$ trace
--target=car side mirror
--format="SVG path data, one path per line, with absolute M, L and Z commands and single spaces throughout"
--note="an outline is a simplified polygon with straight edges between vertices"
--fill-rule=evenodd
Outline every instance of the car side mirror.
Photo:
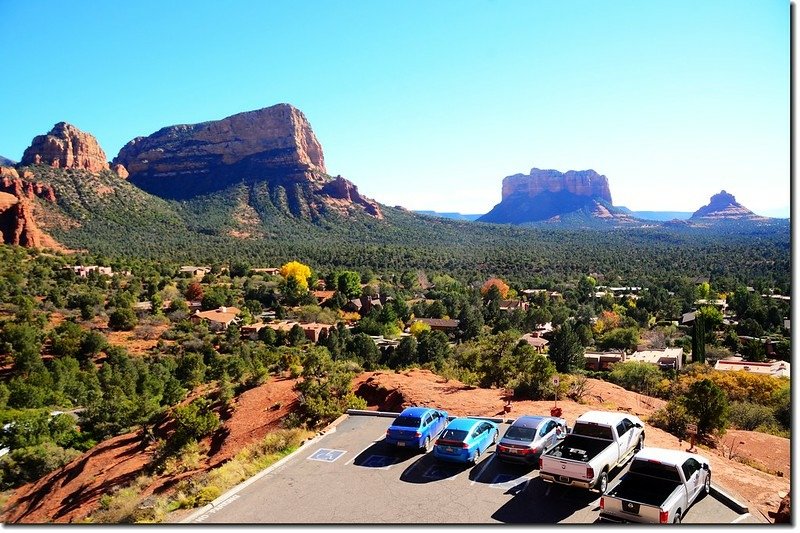
M 633 425 L 638 428 L 642 428 L 644 426 L 638 422 Z
M 709 469 L 709 465 L 707 463 L 703 463 L 705 464 L 702 464 L 702 469 L 708 471 Z

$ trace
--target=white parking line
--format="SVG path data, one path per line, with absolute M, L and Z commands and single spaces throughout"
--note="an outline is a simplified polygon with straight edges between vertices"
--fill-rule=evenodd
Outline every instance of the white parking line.
M 349 465 L 351 464 L 368 449 L 376 443 L 383 439 L 385 436 L 385 432 L 379 435 L 376 439 L 371 442 L 365 447 L 349 461 L 344 465 Z
M 488 466 L 495 458 L 495 454 L 493 454 L 488 460 L 484 461 L 484 463 L 480 470 L 475 477 L 471 482 L 471 486 L 476 484 L 478 479 L 479 479 Z
M 746 513 L 742 515 L 733 520 L 731 523 L 737 523 L 749 517 L 750 517 L 750 513 Z

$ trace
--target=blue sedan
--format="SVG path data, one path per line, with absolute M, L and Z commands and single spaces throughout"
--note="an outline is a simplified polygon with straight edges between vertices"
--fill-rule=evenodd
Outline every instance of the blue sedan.
M 469 418 L 457 418 L 452 420 L 440 437 L 435 443 L 433 453 L 437 459 L 456 462 L 468 462 L 477 463 L 482 453 L 486 451 L 489 446 L 495 444 L 499 437 L 499 428 L 494 422 Z
M 385 442 L 400 447 L 418 448 L 427 451 L 432 441 L 443 431 L 447 424 L 448 413 L 446 411 L 423 407 L 410 407 L 403 410 L 386 431 Z

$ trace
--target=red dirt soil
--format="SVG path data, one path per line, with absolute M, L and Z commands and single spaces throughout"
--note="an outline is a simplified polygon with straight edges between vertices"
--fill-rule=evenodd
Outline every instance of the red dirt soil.
M 9 499 L 0 518 L 5 523 L 80 522 L 97 509 L 100 497 L 134 480 L 154 457 L 154 447 L 143 448 L 138 433 L 129 433 L 105 441 L 62 468 L 35 482 L 19 488 Z M 776 511 L 783 496 L 789 491 L 790 455 L 790 440 L 756 432 L 730 431 L 721 440 L 717 450 L 704 448 L 699 452 L 710 459 L 715 482 L 749 505 L 752 513 Z M 452 415 L 504 416 L 505 391 L 501 389 L 478 389 L 419 369 L 405 372 L 379 372 L 363 373 L 354 381 L 353 389 L 366 399 L 373 410 L 398 411 L 408 405 L 427 405 L 447 409 Z M 261 439 L 269 432 L 279 427 L 280 421 L 296 407 L 295 379 L 274 378 L 265 384 L 245 392 L 237 398 L 234 412 L 214 438 L 203 442 L 209 449 L 208 457 L 199 469 L 177 475 L 156 477 L 144 494 L 169 493 L 178 481 L 218 466 L 235 455 L 245 446 Z M 590 386 L 582 405 L 566 399 L 557 401 L 570 425 L 585 411 L 595 409 L 629 412 L 646 419 L 649 414 L 664 405 L 664 401 L 647 397 L 598 380 L 589 380 Z M 688 444 L 661 430 L 647 426 L 647 445 L 686 450 Z M 527 413 L 549 413 L 554 401 L 514 401 L 508 418 Z M 785 472 L 784 478 L 769 474 L 727 458 L 730 443 L 735 443 L 734 456 L 749 457 L 761 463 L 765 470 Z M 162 427 L 156 430 L 160 437 L 169 429 Z

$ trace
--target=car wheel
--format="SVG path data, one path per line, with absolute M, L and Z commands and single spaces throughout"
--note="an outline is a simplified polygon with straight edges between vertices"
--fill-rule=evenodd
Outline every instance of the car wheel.
M 472 459 L 473 464 L 477 464 L 479 461 L 480 456 L 481 454 L 480 449 L 476 449 L 476 451 L 473 460 Z
M 495 445 L 497 442 L 498 441 L 499 431 L 496 431 L 493 437 L 492 441 L 492 445 Z
M 680 524 L 681 522 L 681 514 L 680 510 L 678 510 L 675 515 L 673 521 L 674 524 Z
M 704 484 L 703 496 L 707 495 L 710 493 L 711 489 L 711 475 L 710 471 L 706 474 L 706 478 Z
M 637 453 L 643 449 L 644 445 L 644 436 L 641 436 L 636 446 L 636 448 L 635 450 Z
M 605 494 L 608 487 L 608 475 L 606 471 L 601 472 L 595 485 L 595 487 L 601 495 Z
M 425 440 L 423 449 L 426 454 L 429 450 L 430 452 L 430 444 L 431 440 L 430 436 L 427 436 Z

